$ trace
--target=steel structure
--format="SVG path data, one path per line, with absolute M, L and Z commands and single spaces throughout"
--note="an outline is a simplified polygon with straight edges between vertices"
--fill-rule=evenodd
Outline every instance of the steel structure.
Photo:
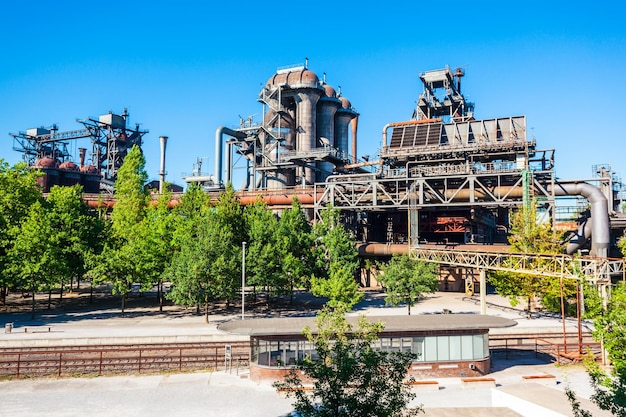
M 563 181 L 555 177 L 554 149 L 538 149 L 535 138 L 529 135 L 525 116 L 475 119 L 474 104 L 467 101 L 461 92 L 461 80 L 465 73 L 461 68 L 428 71 L 418 75 L 424 88 L 417 101 L 411 119 L 387 124 L 382 130 L 382 147 L 378 160 L 359 160 L 355 159 L 358 115 L 349 101 L 310 70 L 306 65 L 280 68 L 262 88 L 258 98 L 263 107 L 263 121 L 255 125 L 251 118 L 241 120 L 240 126 L 232 129 L 221 127 L 216 132 L 215 186 L 223 186 L 222 163 L 226 159 L 226 181 L 231 181 L 238 161 L 245 161 L 246 178 L 240 192 L 243 202 L 260 197 L 273 206 L 286 206 L 294 195 L 315 215 L 323 208 L 331 205 L 341 210 L 345 221 L 361 242 L 404 245 L 416 254 L 425 243 L 486 244 L 506 242 L 510 211 L 536 200 L 546 219 L 556 222 L 559 198 L 574 197 L 587 202 L 568 223 L 573 230 L 568 236 L 567 254 L 586 253 L 606 260 L 626 223 L 617 221 L 618 193 L 613 176 L 602 167 L 596 167 L 597 174 L 594 178 Z M 482 269 L 497 257 L 477 255 L 468 262 L 447 260 L 447 265 Z M 602 282 L 618 272 L 597 268 L 593 280 Z M 564 259 L 547 263 L 555 268 L 570 262 L 565 271 L 577 264 Z M 517 264 L 514 257 L 506 263 L 526 269 L 534 266 Z M 623 223 L 619 232 L 611 236 L 610 227 Z M 384 249 L 378 256 L 390 256 Z
M 88 175 L 99 174 L 100 189 L 111 191 L 118 171 L 128 151 L 135 145 L 141 146 L 143 136 L 149 131 L 140 129 L 137 123 L 134 128 L 127 127 L 128 113 L 125 108 L 121 116 L 110 112 L 101 116 L 97 119 L 89 118 L 77 121 L 83 125 L 84 129 L 62 132 L 58 132 L 58 127 L 54 125 L 50 128 L 34 128 L 15 134 L 10 134 L 14 139 L 13 149 L 22 153 L 24 161 L 30 166 L 41 168 L 49 177 L 58 177 L 59 171 L 63 173 L 63 177 L 69 176 L 62 171 L 77 171 Z M 74 156 L 67 150 L 71 141 L 89 137 L 91 141 L 91 149 L 89 163 L 85 164 L 86 148 L 80 148 L 80 166 L 73 163 Z
M 215 174 L 207 186 L 222 187 L 233 180 L 233 170 L 245 169 L 245 178 L 242 190 L 267 190 L 309 187 L 321 182 L 346 164 L 359 162 L 356 158 L 356 138 L 358 114 L 350 102 L 342 93 L 326 83 L 325 76 L 321 79 L 309 69 L 307 64 L 280 68 L 268 80 L 259 92 L 258 99 L 263 109 L 262 122 L 255 123 L 252 117 L 242 118 L 239 126 L 235 128 L 219 127 L 216 132 L 215 143 Z M 226 160 L 226 176 L 222 171 L 224 156 Z M 192 176 L 185 179 L 189 182 L 198 182 Z

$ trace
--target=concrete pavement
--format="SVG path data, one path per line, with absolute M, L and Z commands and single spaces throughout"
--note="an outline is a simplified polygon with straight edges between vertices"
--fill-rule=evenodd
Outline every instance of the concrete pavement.
M 0 415 L 25 416 L 150 416 L 162 414 L 173 416 L 284 416 L 292 410 L 291 399 L 281 398 L 269 384 L 252 382 L 243 375 L 215 372 L 204 373 L 62 379 L 0 381 Z M 0 314 L 0 325 L 10 321 L 15 325 L 13 333 L 0 333 L 0 346 L 66 344 L 99 344 L 125 340 L 151 342 L 172 340 L 179 341 L 213 340 L 233 336 L 221 334 L 216 325 L 225 320 L 240 320 L 240 310 L 231 310 L 229 314 L 213 314 L 208 325 L 202 317 L 180 310 L 157 313 L 153 307 L 129 310 L 123 318 L 116 308 L 87 311 L 41 313 L 34 321 L 26 314 Z M 495 356 L 492 368 L 496 371 L 488 376 L 495 378 L 496 388 L 485 387 L 469 389 L 463 387 L 460 378 L 440 378 L 437 391 L 424 391 L 417 388 L 414 405 L 423 404 L 428 417 L 458 416 L 510 416 L 527 415 L 538 416 L 537 411 L 525 414 L 524 408 L 513 410 L 513 401 L 501 398 L 521 398 L 523 392 L 531 390 L 522 377 L 549 373 L 555 376 L 550 387 L 538 388 L 549 398 L 564 398 L 563 388 L 568 384 L 584 399 L 591 394 L 585 370 L 580 365 L 560 366 L 538 362 L 532 354 L 507 360 Z M 543 315 L 529 320 L 522 308 L 510 308 L 508 301 L 490 293 L 487 298 L 488 314 L 509 318 L 518 322 L 518 326 L 506 330 L 514 332 L 563 332 L 560 318 Z M 453 314 L 479 313 L 480 307 L 478 301 L 457 293 L 435 293 L 411 309 L 412 314 L 439 314 L 445 308 Z M 408 313 L 406 307 L 392 307 L 384 305 L 384 295 L 369 291 L 365 301 L 358 305 L 352 314 L 379 315 Z M 314 313 L 316 305 L 307 301 L 290 309 L 281 309 L 280 315 L 305 315 Z M 576 331 L 576 320 L 567 320 L 567 331 Z M 250 310 L 249 318 L 268 313 Z M 496 397 L 506 404 L 496 403 Z

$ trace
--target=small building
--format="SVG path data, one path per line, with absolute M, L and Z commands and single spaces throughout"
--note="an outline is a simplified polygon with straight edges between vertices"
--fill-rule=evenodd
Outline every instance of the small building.
M 491 361 L 489 347 L 489 329 L 511 327 L 518 323 L 512 320 L 494 316 L 470 314 L 425 314 L 415 315 L 367 316 L 368 322 L 382 322 L 385 328 L 379 335 L 377 346 L 380 350 L 410 352 L 417 355 L 408 372 L 417 379 L 437 377 L 460 377 L 481 376 L 490 373 Z M 255 319 L 232 321 L 221 324 L 218 329 L 231 333 L 249 336 L 251 348 L 250 357 L 250 376 L 253 381 L 282 379 L 296 362 L 309 354 L 315 359 L 315 351 L 313 343 L 307 340 L 302 332 L 306 326 L 315 331 L 315 317 Z M 358 318 L 351 316 L 347 319 L 355 328 Z

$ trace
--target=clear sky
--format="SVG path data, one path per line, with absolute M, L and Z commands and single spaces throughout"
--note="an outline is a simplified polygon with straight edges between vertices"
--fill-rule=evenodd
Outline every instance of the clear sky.
M 61 132 L 82 128 L 75 120 L 128 109 L 131 123 L 149 130 L 143 145 L 150 179 L 159 178 L 159 135 L 169 136 L 167 159 L 168 181 L 183 185 L 182 172 L 190 172 L 197 157 L 208 157 L 202 171 L 213 172 L 214 131 L 220 126 L 237 127 L 240 116 L 261 120 L 262 109 L 256 98 L 262 85 L 282 66 L 301 63 L 308 57 L 309 69 L 340 89 L 359 113 L 358 155 L 376 155 L 380 146 L 382 127 L 389 122 L 409 120 L 422 87 L 417 74 L 431 69 L 462 66 L 466 71 L 462 87 L 467 98 L 476 103 L 476 119 L 525 115 L 539 148 L 556 148 L 556 175 L 562 179 L 589 178 L 594 164 L 608 164 L 626 180 L 626 137 L 621 100 L 626 100 L 626 6 L 622 1 L 568 2 L 422 2 L 412 1 L 368 2 L 129 1 L 4 1 L 0 23 L 0 157 L 13 164 L 21 158 L 8 134 L 57 123 Z

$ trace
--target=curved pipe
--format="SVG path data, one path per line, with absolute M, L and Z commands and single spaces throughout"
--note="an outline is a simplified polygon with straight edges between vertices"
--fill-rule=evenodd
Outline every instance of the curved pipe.
M 215 138 L 215 176 L 217 184 L 222 184 L 222 180 L 223 158 L 222 160 L 223 144 L 224 140 L 223 139 L 224 134 L 234 137 L 238 139 L 243 139 L 246 137 L 246 133 L 233 130 L 224 126 L 220 126 L 216 131 Z M 228 176 L 228 181 L 231 181 L 230 174 Z M 229 167 L 229 173 L 231 168 Z
M 591 207 L 591 228 L 587 226 L 586 222 L 582 224 L 578 231 L 574 241 L 567 248 L 567 253 L 572 255 L 587 239 L 590 234 L 592 239 L 591 254 L 600 257 L 607 257 L 610 241 L 610 233 L 608 203 L 607 199 L 598 187 L 582 182 L 559 182 L 555 184 L 553 192 L 555 196 L 577 195 L 581 195 L 588 199 Z
M 566 248 L 566 253 L 571 254 L 575 253 L 591 236 L 592 238 L 592 225 L 590 224 L 589 217 L 580 224 L 576 232 L 572 236 L 567 239 L 568 245 Z

